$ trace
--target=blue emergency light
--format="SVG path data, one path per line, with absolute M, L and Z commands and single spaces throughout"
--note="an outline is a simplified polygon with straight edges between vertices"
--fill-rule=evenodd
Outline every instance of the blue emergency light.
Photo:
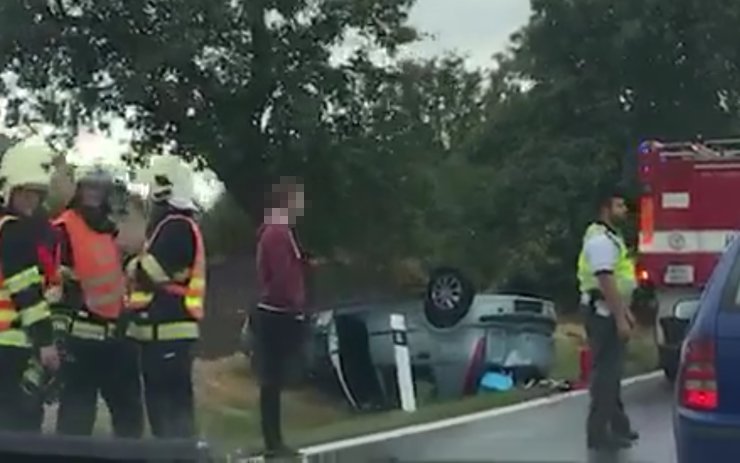
M 639 146 L 638 150 L 640 154 L 647 154 L 651 152 L 652 146 L 652 142 L 650 141 L 643 141 Z

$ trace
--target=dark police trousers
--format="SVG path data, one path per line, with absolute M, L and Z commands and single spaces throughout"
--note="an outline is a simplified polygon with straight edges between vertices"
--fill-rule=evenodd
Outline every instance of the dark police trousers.
M 111 415 L 113 432 L 116 437 L 142 438 L 144 426 L 138 346 L 130 340 L 92 340 L 69 337 L 65 341 L 67 355 L 62 370 L 63 385 L 60 400 L 57 424 L 57 433 L 67 435 L 92 435 L 98 408 L 98 393 L 104 399 Z
M 40 433 L 43 416 L 43 406 L 41 402 L 25 394 L 21 388 L 23 374 L 28 367 L 32 351 L 30 348 L 23 348 L 4 346 L 0 346 L 0 431 L 25 432 Z
M 621 397 L 621 380 L 623 375 L 626 351 L 626 342 L 620 339 L 617 332 L 616 323 L 612 316 L 606 317 L 595 314 L 592 309 L 585 309 L 586 330 L 588 342 L 592 357 L 592 366 L 589 392 L 591 399 L 587 423 L 587 433 L 589 441 L 596 441 L 609 437 L 610 433 L 623 435 L 631 431 L 629 419 L 626 415 Z
M 252 318 L 252 327 L 256 340 L 254 353 L 257 365 L 258 376 L 260 380 L 260 400 L 261 424 L 264 442 L 266 449 L 271 450 L 279 449 L 283 444 L 281 425 L 281 412 L 280 395 L 286 384 L 291 367 L 301 360 L 303 354 L 302 349 L 305 324 L 303 318 L 294 314 L 269 311 L 259 308 L 254 311 Z
M 142 364 L 144 384 L 144 393 L 149 423 L 154 436 L 160 438 L 193 438 L 196 433 L 195 426 L 192 372 L 195 340 L 180 340 L 176 341 L 164 341 L 142 342 Z

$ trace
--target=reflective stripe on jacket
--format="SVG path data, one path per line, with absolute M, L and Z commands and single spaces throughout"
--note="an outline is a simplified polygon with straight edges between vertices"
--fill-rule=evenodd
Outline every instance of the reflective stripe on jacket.
M 124 301 L 126 294 L 126 283 L 117 246 L 112 235 L 107 233 L 100 233 L 89 227 L 78 213 L 72 210 L 67 210 L 55 221 L 55 225 L 63 225 L 69 237 L 73 262 L 72 277 L 79 283 L 83 296 L 85 308 L 95 315 L 104 319 L 113 320 L 118 318 L 124 306 Z
M 25 347 L 30 347 L 31 342 L 24 328 L 42 320 L 50 317 L 50 310 L 47 301 L 42 299 L 30 307 L 24 307 L 22 311 L 19 311 L 12 299 L 12 295 L 20 293 L 35 285 L 43 285 L 43 276 L 36 265 L 6 278 L 0 267 L 0 345 L 4 346 Z M 0 219 L 0 231 L 8 223 L 18 218 L 11 215 L 3 215 Z
M 192 218 L 182 215 L 170 215 L 161 221 L 156 227 L 145 245 L 143 253 L 132 260 L 128 265 L 129 276 L 133 278 L 138 267 L 157 285 L 157 289 L 182 299 L 182 304 L 188 319 L 152 324 L 147 322 L 147 312 L 154 298 L 154 292 L 141 289 L 132 283 L 128 303 L 128 308 L 141 312 L 135 325 L 129 326 L 128 335 L 142 341 L 189 339 L 197 339 L 199 335 L 197 322 L 204 317 L 204 301 L 206 290 L 206 258 L 204 242 L 199 226 Z M 195 256 L 191 266 L 172 276 L 168 275 L 153 255 L 149 253 L 150 247 L 165 224 L 172 220 L 184 220 L 189 224 L 194 237 L 195 247 Z

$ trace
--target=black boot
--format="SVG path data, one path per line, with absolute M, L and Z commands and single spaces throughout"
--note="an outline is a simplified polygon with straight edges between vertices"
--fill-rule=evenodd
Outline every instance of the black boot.
M 632 441 L 625 437 L 613 435 L 605 437 L 593 438 L 589 438 L 587 442 L 589 450 L 604 451 L 617 451 L 632 448 Z
M 628 430 L 624 432 L 620 431 L 621 432 L 615 432 L 616 435 L 620 437 L 633 442 L 639 440 L 640 436 L 640 434 L 636 431 L 632 430 Z

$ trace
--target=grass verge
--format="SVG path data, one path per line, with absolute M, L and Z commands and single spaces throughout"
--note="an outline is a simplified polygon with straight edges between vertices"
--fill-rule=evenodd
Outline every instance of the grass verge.
M 328 399 L 315 391 L 306 389 L 284 393 L 283 410 L 286 439 L 294 445 L 302 446 L 392 429 L 508 405 L 552 393 L 544 390 L 514 390 L 510 392 L 484 394 L 452 401 L 422 400 L 419 410 L 412 414 L 397 411 L 359 414 L 351 412 L 346 404 Z M 216 445 L 225 449 L 239 447 L 250 449 L 260 447 L 260 435 L 258 401 L 258 391 L 244 356 L 238 355 L 216 361 L 198 362 L 196 366 L 196 384 L 199 401 L 199 420 L 202 433 Z M 579 376 L 579 347 L 584 337 L 583 329 L 576 323 L 561 323 L 555 335 L 556 359 L 552 377 L 556 379 L 573 379 Z M 629 347 L 626 372 L 629 376 L 653 370 L 657 363 L 655 349 L 649 329 L 637 332 Z

